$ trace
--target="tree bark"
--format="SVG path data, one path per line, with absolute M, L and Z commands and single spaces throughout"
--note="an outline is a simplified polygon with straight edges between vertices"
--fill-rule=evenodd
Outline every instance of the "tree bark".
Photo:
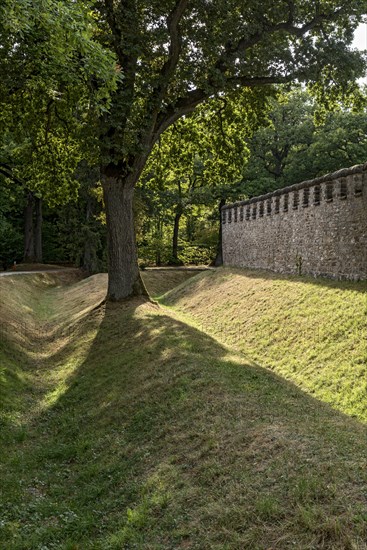
M 134 190 L 133 185 L 129 185 L 116 176 L 103 175 L 102 180 L 106 213 L 108 236 L 109 275 L 107 297 L 108 301 L 121 301 L 134 296 L 149 296 L 141 277 L 138 265 L 137 250 L 135 236 L 133 213 L 133 196 Z
M 42 213 L 42 199 L 34 196 L 35 204 L 35 217 L 34 232 L 34 236 L 35 258 L 36 262 L 41 263 L 43 262 L 42 239 L 42 224 L 43 220 Z
M 158 220 L 157 225 L 158 245 L 156 249 L 156 254 L 155 262 L 157 267 L 160 267 L 162 264 L 162 255 L 161 251 L 162 241 L 162 228 L 163 224 L 159 216 Z
M 179 226 L 180 220 L 183 212 L 182 207 L 181 205 L 177 205 L 174 221 L 173 233 L 172 240 L 172 258 L 174 262 L 175 263 L 179 263 L 178 252 L 178 246 Z
M 223 207 L 225 203 L 225 199 L 221 198 L 219 205 L 219 218 L 220 222 L 219 227 L 219 233 L 218 238 L 217 253 L 215 258 L 212 264 L 215 267 L 219 267 L 223 265 L 223 260 L 222 239 L 222 216 L 221 211 L 222 205 Z
M 31 191 L 27 191 L 27 202 L 24 211 L 24 256 L 23 261 L 29 263 L 34 262 L 35 258 L 34 234 L 33 221 L 33 217 L 34 197 Z

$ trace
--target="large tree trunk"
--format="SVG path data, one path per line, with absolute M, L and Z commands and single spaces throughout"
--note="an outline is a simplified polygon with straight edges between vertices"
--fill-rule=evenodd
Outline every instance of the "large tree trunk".
M 42 246 L 42 224 L 43 220 L 42 213 L 42 199 L 35 196 L 35 220 L 34 231 L 34 235 L 35 257 L 37 263 L 42 263 L 43 259 Z
M 102 179 L 107 222 L 109 267 L 108 272 L 108 286 L 107 299 L 111 301 L 121 301 L 129 297 L 141 295 L 149 296 L 142 280 L 138 266 L 133 214 L 133 194 L 134 190 L 132 184 L 128 185 L 122 180 L 117 177 L 104 175 Z
M 223 207 L 225 203 L 225 199 L 221 199 L 219 205 L 219 218 L 220 222 L 219 227 L 219 232 L 218 239 L 217 252 L 216 257 L 212 263 L 213 266 L 218 267 L 222 266 L 223 265 L 223 261 L 222 240 L 222 215 L 221 211 L 222 205 Z
M 30 263 L 35 261 L 35 257 L 33 218 L 34 195 L 29 191 L 27 193 L 27 203 L 24 210 L 24 256 L 23 261 Z

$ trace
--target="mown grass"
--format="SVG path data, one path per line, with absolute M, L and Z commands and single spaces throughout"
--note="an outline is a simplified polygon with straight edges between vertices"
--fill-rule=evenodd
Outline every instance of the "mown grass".
M 204 273 L 173 290 L 163 297 L 163 303 L 184 313 L 202 330 L 235 349 L 244 353 L 253 360 L 292 381 L 312 395 L 329 403 L 339 410 L 367 421 L 367 282 L 345 282 L 299 277 L 288 277 L 264 272 L 226 268 Z
M 208 549 L 244 549 L 297 548 L 367 549 L 367 426 L 334 410 L 302 392 L 296 386 L 257 365 L 186 322 L 181 315 L 164 308 L 138 300 L 118 306 L 101 304 L 105 290 L 105 276 L 96 276 L 64 287 L 50 275 L 0 280 L 2 317 L 12 319 L 2 332 L 1 363 L 7 375 L 1 380 L 2 410 L 0 492 L 0 547 L 6 549 L 170 549 L 183 548 Z

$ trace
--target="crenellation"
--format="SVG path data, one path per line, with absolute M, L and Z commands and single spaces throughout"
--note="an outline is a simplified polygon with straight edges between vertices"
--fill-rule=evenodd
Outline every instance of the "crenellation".
M 309 202 L 310 188 L 305 188 L 303 191 L 303 202 L 302 206 L 305 208 L 309 206 Z
M 266 202 L 267 208 L 267 214 L 269 217 L 272 213 L 272 199 L 268 199 Z
M 324 189 L 325 199 L 328 203 L 329 202 L 333 201 L 334 196 L 333 192 L 334 188 L 333 182 L 328 182 L 324 184 L 323 185 Z M 336 182 L 339 180 L 335 180 Z
M 280 208 L 280 198 L 279 196 L 275 196 L 273 199 L 274 203 L 274 212 L 275 214 L 279 214 Z
M 354 194 L 357 196 L 362 195 L 362 184 L 363 186 L 362 174 L 356 174 L 353 176 L 354 186 Z
M 337 181 L 339 181 L 339 199 L 342 200 L 346 200 L 348 196 L 348 189 L 347 178 L 341 178 Z
M 357 279 L 367 279 L 367 163 L 291 186 L 259 197 L 223 207 L 222 211 L 223 227 L 223 255 L 225 265 L 248 267 L 266 269 L 286 273 L 301 273 L 338 278 Z M 239 222 L 229 225 L 233 218 Z

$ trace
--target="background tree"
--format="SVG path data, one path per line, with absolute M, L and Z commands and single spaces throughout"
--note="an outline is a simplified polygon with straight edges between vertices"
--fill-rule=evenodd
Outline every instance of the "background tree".
M 248 89 L 244 89 L 236 94 L 222 94 L 197 108 L 194 113 L 179 120 L 160 137 L 149 158 L 140 181 L 139 189 L 149 212 L 146 231 L 152 226 L 158 230 L 161 238 L 157 239 L 152 235 L 154 245 L 162 246 L 164 226 L 171 226 L 171 251 L 166 261 L 177 264 L 187 260 L 187 249 L 189 244 L 194 245 L 196 226 L 201 219 L 201 226 L 210 242 L 206 243 L 195 243 L 196 247 L 207 245 L 209 256 L 200 255 L 205 262 L 211 261 L 210 255 L 217 238 L 214 234 L 218 231 L 220 220 L 219 209 L 228 197 L 236 196 L 239 192 L 238 186 L 248 154 L 247 141 L 254 130 L 264 118 L 267 107 L 267 95 L 269 91 L 258 89 L 256 93 Z M 185 240 L 181 252 L 185 257 L 179 258 L 179 237 L 181 220 L 186 221 Z M 213 237 L 208 232 L 208 226 L 212 227 Z M 204 219 L 198 212 L 206 212 Z
M 233 90 L 240 86 L 254 87 L 297 80 L 322 81 L 324 85 L 349 82 L 363 73 L 364 65 L 359 54 L 349 50 L 354 30 L 361 19 L 364 9 L 364 0 L 302 2 L 298 1 L 255 2 L 188 0 L 121 0 L 116 3 L 108 0 L 98 3 L 99 15 L 104 35 L 100 35 L 103 44 L 115 53 L 122 73 L 117 89 L 112 95 L 110 108 L 102 118 L 102 181 L 107 218 L 109 253 L 109 273 L 108 296 L 109 300 L 120 300 L 135 294 L 146 294 L 138 269 L 133 216 L 133 192 L 152 149 L 161 134 L 181 117 L 188 114 L 218 91 Z
M 321 107 L 308 92 L 295 89 L 288 92 L 281 91 L 278 97 L 270 100 L 271 108 L 265 124 L 255 132 L 249 143 L 250 154 L 248 162 L 244 169 L 242 190 L 248 197 L 264 194 L 272 190 L 313 178 L 349 166 L 365 162 L 367 146 L 367 100 L 366 91 L 361 90 L 360 97 L 361 101 L 357 110 L 339 102 L 335 110 L 324 114 L 322 121 L 316 124 L 315 116 Z
M 313 114 L 315 109 L 313 100 L 307 92 L 297 89 L 287 93 L 280 93 L 277 97 L 270 100 L 271 107 L 264 125 L 256 131 L 248 143 L 250 151 L 249 161 L 244 170 L 243 178 L 246 184 L 246 192 L 248 196 L 260 195 L 291 183 L 287 176 L 290 170 L 290 163 L 296 158 L 304 166 L 304 156 L 311 143 L 314 130 Z
M 95 152 L 95 136 L 92 132 L 99 108 L 106 108 L 110 89 L 114 88 L 116 77 L 115 64 L 111 55 L 92 39 L 96 28 L 87 3 L 79 2 L 63 4 L 53 0 L 43 0 L 30 3 L 19 0 L 5 0 L 0 7 L 0 70 L 2 77 L 0 84 L 0 171 L 2 178 L 22 187 L 24 196 L 24 259 L 31 261 L 42 259 L 41 227 L 42 223 L 42 203 L 46 202 L 50 206 L 60 205 L 76 198 L 78 181 L 73 174 L 81 158 L 91 158 Z M 99 79 L 98 93 L 93 87 L 92 79 Z
M 11 182 L 0 177 L 1 184 L 0 187 L 0 261 L 3 269 L 7 269 L 17 258 L 21 257 L 23 248 L 22 212 L 19 208 L 19 203 L 22 203 L 23 195 L 22 190 Z

